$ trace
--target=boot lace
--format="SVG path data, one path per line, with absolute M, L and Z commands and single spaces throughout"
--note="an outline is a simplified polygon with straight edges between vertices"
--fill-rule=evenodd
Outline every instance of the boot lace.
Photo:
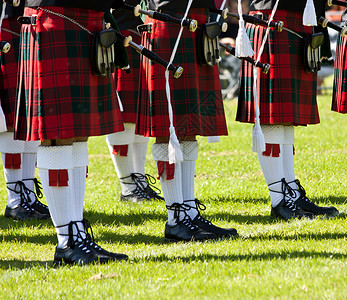
M 199 200 L 196 198 L 192 200 L 184 200 L 185 205 L 189 206 L 189 209 L 196 209 L 198 214 L 196 218 L 200 221 L 205 223 L 211 226 L 212 224 L 211 222 L 201 216 L 200 211 L 202 211 L 206 210 L 206 206 Z M 195 206 L 190 206 L 192 205 L 187 204 L 187 202 L 194 202 L 195 204 Z
M 297 197 L 296 191 L 286 182 L 285 178 L 282 178 L 281 181 L 274 182 L 268 185 L 270 187 L 271 185 L 282 182 L 281 189 L 281 191 L 279 191 L 271 190 L 269 187 L 269 192 L 270 191 L 277 193 L 281 193 L 283 195 L 284 205 L 294 212 L 300 209 L 300 207 L 296 204 L 294 199 Z
M 145 191 L 145 188 L 143 183 L 138 176 L 134 175 L 138 173 L 132 173 L 128 176 L 120 178 L 121 183 L 125 184 L 129 184 L 134 185 L 136 186 L 135 190 L 134 190 L 130 192 L 141 198 L 145 199 L 150 200 L 150 198 Z M 131 182 L 127 182 L 126 180 L 130 178 Z
M 14 184 L 14 188 L 13 189 L 11 188 L 7 185 L 7 188 L 15 193 L 20 195 L 20 201 L 21 199 L 20 206 L 29 212 L 32 212 L 33 210 L 30 205 L 30 200 L 29 196 L 31 191 L 27 188 L 23 182 L 24 181 L 18 181 L 16 182 L 8 182 L 7 184 Z
M 198 228 L 199 227 L 193 224 L 191 219 L 187 213 L 188 209 L 189 211 L 191 207 L 189 205 L 182 203 L 176 203 L 176 202 L 169 206 L 166 206 L 168 210 L 170 210 L 174 211 L 174 216 L 176 224 L 183 224 L 189 228 L 189 229 L 193 230 Z M 184 215 L 184 216 L 181 221 L 181 211 Z

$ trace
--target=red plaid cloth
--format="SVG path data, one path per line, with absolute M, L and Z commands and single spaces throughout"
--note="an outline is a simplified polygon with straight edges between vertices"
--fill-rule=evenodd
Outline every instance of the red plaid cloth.
M 24 16 L 37 15 L 37 26 L 23 25 L 21 35 L 21 53 L 19 83 L 21 90 L 21 98 L 19 98 L 16 119 L 15 138 L 25 140 L 64 139 L 82 136 L 97 136 L 124 130 L 122 119 L 115 91 L 115 78 L 103 78 L 92 75 L 90 65 L 90 48 L 92 36 L 70 21 L 40 9 L 25 8 Z M 71 18 L 92 32 L 96 32 L 102 29 L 102 12 L 75 8 L 45 7 L 45 8 Z
M 2 29 L 0 33 L 0 40 L 9 42 L 11 44 L 11 48 L 8 53 L 4 53 L 0 52 L 0 64 L 1 68 L 0 73 L 0 92 L 1 106 L 4 112 L 6 119 L 6 123 L 8 127 L 14 127 L 14 120 L 16 101 L 17 74 L 18 64 L 19 40 L 20 26 L 21 25 L 17 22 L 17 18 L 4 19 L 2 25 Z M 12 32 L 8 32 L 8 30 Z M 17 33 L 18 35 L 14 34 Z
M 302 59 L 303 53 L 303 40 L 292 34 L 285 31 L 279 32 L 271 30 L 261 58 L 260 62 L 272 64 L 269 74 L 263 74 L 258 69 L 258 81 L 257 96 L 260 107 L 260 120 L 262 124 L 289 123 L 296 125 L 303 125 L 319 123 L 319 117 L 316 99 L 317 79 L 316 75 L 304 71 Z M 240 90 L 236 120 L 242 122 L 253 123 L 255 119 L 255 106 L 253 96 L 253 66 L 247 62 L 243 62 L 241 68 L 241 77 Z M 280 20 L 284 22 L 284 26 L 297 32 L 303 35 L 311 33 L 313 29 L 302 25 L 302 14 L 300 13 L 280 10 L 276 12 L 274 20 Z M 255 52 L 254 58 L 257 58 L 257 54 L 260 48 L 266 29 L 265 27 L 248 24 L 247 27 L 248 33 Z M 261 11 L 266 15 L 270 15 L 272 11 Z
M 339 36 L 337 42 L 335 61 L 333 93 L 332 110 L 341 113 L 347 113 L 347 58 L 346 54 L 347 48 L 347 38 Z
M 198 65 L 196 61 L 196 44 L 197 32 L 192 33 L 184 29 L 173 64 L 182 66 L 184 70 L 182 76 L 178 79 L 174 79 L 170 73 L 171 98 L 174 115 L 174 125 L 178 137 L 198 135 L 206 136 L 227 135 L 227 131 L 218 72 L 218 65 L 212 68 Z M 169 136 L 169 127 L 168 106 L 165 88 L 165 68 L 158 64 L 149 62 L 147 58 L 143 58 L 140 80 L 140 97 L 136 133 L 142 135 L 156 137 Z M 147 19 L 145 23 L 153 23 L 152 33 L 144 33 L 143 45 L 156 53 L 165 60 L 169 61 L 180 27 L 179 25 L 161 22 L 157 20 Z M 206 9 L 191 9 L 189 17 L 197 20 L 199 25 L 207 22 L 208 16 Z M 177 12 L 183 16 L 185 12 Z
M 131 73 L 127 75 L 126 71 L 118 70 L 117 86 L 117 90 L 123 106 L 124 110 L 122 113 L 123 121 L 127 123 L 136 123 L 136 117 L 138 101 L 139 89 L 139 80 L 140 58 L 140 54 L 136 52 L 136 50 L 131 47 L 128 47 L 128 54 L 129 64 L 131 68 Z M 123 35 L 127 36 L 132 35 L 133 41 L 137 44 L 141 44 L 141 37 L 137 34 L 133 32 L 127 31 L 122 31 Z

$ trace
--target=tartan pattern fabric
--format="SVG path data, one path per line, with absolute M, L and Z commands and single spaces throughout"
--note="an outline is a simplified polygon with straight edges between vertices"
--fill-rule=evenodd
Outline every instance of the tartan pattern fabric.
M 347 48 L 346 46 L 347 42 L 347 38 L 339 35 L 338 37 L 336 50 L 334 70 L 333 96 L 331 110 L 341 113 L 347 113 L 347 59 L 346 52 Z
M 0 67 L 1 65 L 0 74 L 0 92 L 1 106 L 5 114 L 6 122 L 7 127 L 14 127 L 14 120 L 16 101 L 17 75 L 18 63 L 19 41 L 20 25 L 17 21 L 17 17 L 14 18 L 4 19 L 2 25 L 2 29 L 0 33 L 0 40 L 8 42 L 11 44 L 11 50 L 7 53 L 0 52 Z M 18 36 L 12 33 L 5 31 L 6 29 L 15 33 L 18 33 Z
M 259 62 L 271 64 L 271 68 L 268 74 L 264 74 L 258 69 L 257 92 L 257 96 L 260 109 L 260 122 L 263 124 L 281 124 L 290 123 L 294 125 L 303 125 L 319 123 L 319 118 L 316 98 L 317 82 L 317 76 L 312 73 L 305 73 L 303 65 L 303 40 L 293 34 L 284 31 L 278 32 L 271 30 L 261 58 Z M 255 117 L 255 106 L 253 96 L 253 66 L 243 60 L 241 68 L 241 79 L 236 120 L 241 122 L 254 123 Z M 284 22 L 284 26 L 295 31 L 304 36 L 312 32 L 311 27 L 302 26 L 302 14 L 297 12 L 292 12 L 280 10 L 275 13 L 274 20 L 279 20 Z M 261 26 L 256 26 L 252 24 L 247 24 L 247 30 L 255 52 L 254 59 L 259 51 L 266 28 Z M 272 11 L 260 11 L 266 15 L 270 15 Z
M 212 68 L 198 65 L 196 61 L 196 45 L 197 31 L 193 33 L 184 28 L 173 64 L 183 67 L 183 73 L 180 78 L 176 79 L 170 74 L 171 99 L 173 110 L 176 135 L 180 137 L 198 135 L 204 136 L 227 135 L 227 131 L 218 72 L 218 65 Z M 165 68 L 158 64 L 149 62 L 147 58 L 143 58 L 140 71 L 140 98 L 136 126 L 136 133 L 142 135 L 156 137 L 169 136 L 168 104 L 166 95 Z M 159 21 L 147 18 L 145 23 L 153 23 L 151 33 L 143 33 L 143 45 L 156 53 L 165 60 L 169 61 L 180 27 L 179 25 Z M 188 17 L 197 20 L 199 24 L 207 23 L 208 16 L 206 9 L 191 9 Z M 183 16 L 185 12 L 177 11 L 175 13 Z
M 127 74 L 126 72 L 119 69 L 117 79 L 117 90 L 123 106 L 122 118 L 125 123 L 135 123 L 138 103 L 139 87 L 139 80 L 140 58 L 140 54 L 136 52 L 136 50 L 131 47 L 127 47 L 129 64 L 131 68 L 131 73 Z M 133 41 L 137 44 L 141 44 L 141 37 L 134 32 L 126 31 L 120 32 L 125 36 L 131 35 Z
M 24 16 L 37 15 L 37 26 L 27 25 L 22 25 L 21 38 L 20 71 L 18 80 L 20 92 L 16 117 L 15 138 L 26 140 L 64 139 L 82 136 L 97 136 L 116 132 L 124 130 L 122 119 L 115 91 L 115 78 L 103 78 L 92 75 L 90 65 L 90 49 L 92 36 L 70 21 L 40 9 L 25 8 Z M 102 19 L 103 13 L 91 10 L 63 7 L 46 7 L 44 8 L 71 18 L 92 32 L 96 32 L 102 29 Z

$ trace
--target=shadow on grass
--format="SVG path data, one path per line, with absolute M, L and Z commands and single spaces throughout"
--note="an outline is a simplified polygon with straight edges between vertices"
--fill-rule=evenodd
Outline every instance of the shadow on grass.
M 233 203 L 243 203 L 264 204 L 271 204 L 270 198 L 241 198 L 243 199 L 224 196 L 217 196 L 219 197 L 215 197 L 207 199 L 201 199 L 202 201 L 211 204 L 221 202 L 224 204 L 228 203 L 232 204 Z M 326 206 L 328 206 L 336 204 L 342 205 L 343 204 L 347 204 L 347 195 L 345 196 L 339 196 L 317 197 L 309 197 L 309 195 L 307 195 L 312 202 L 318 204 Z
M 268 234 L 258 235 L 253 235 L 251 234 L 246 236 L 242 236 L 239 238 L 246 240 L 253 240 L 257 241 L 270 240 L 276 241 L 277 240 L 291 240 L 295 241 L 304 240 L 330 240 L 345 239 L 347 236 L 347 234 L 343 233 L 319 233 L 287 234 L 286 235 L 280 234 L 272 234 L 266 233 Z
M 317 198 L 313 197 L 309 198 L 310 200 L 311 201 L 317 204 L 318 202 L 320 205 L 324 205 L 328 206 L 336 204 L 340 205 L 345 204 L 347 204 L 347 195 L 344 197 L 340 197 L 330 196 L 326 198 L 324 197 Z
M 299 258 L 306 259 L 330 259 L 339 260 L 347 258 L 347 254 L 328 252 L 306 251 L 290 251 L 286 252 L 270 252 L 258 254 L 239 254 L 221 255 L 207 254 L 183 256 L 169 256 L 165 254 L 161 254 L 157 256 L 150 256 L 143 258 L 136 258 L 128 260 L 133 263 L 154 262 L 170 262 L 174 263 L 181 262 L 185 263 L 213 261 L 265 261 L 295 259 Z M 11 269 L 15 271 L 17 269 L 21 270 L 35 268 L 56 268 L 51 261 L 34 261 L 12 260 L 0 260 L 0 269 L 4 270 Z M 69 268 L 72 266 L 66 266 L 64 268 Z
M 174 256 L 176 257 L 169 256 L 162 254 L 157 256 L 147 257 L 143 259 L 135 259 L 132 261 L 137 262 L 149 261 L 160 262 L 179 262 L 190 263 L 194 261 L 258 261 L 262 261 L 281 260 L 302 258 L 307 259 L 317 258 L 342 259 L 346 259 L 347 255 L 340 253 L 325 252 L 305 251 L 291 251 L 287 252 L 283 252 L 277 253 L 270 252 L 259 254 L 241 254 L 219 255 L 206 254 L 196 255 L 190 255 L 186 257 Z
M 11 269 L 15 272 L 15 269 L 21 269 L 19 270 L 29 269 L 37 267 L 42 268 L 49 268 L 53 267 L 53 262 L 51 261 L 32 261 L 14 260 L 0 260 L 0 269 L 6 270 Z

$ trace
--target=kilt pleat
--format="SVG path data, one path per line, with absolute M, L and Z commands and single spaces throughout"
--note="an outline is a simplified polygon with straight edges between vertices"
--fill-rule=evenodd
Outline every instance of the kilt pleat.
M 128 74 L 124 71 L 118 69 L 117 78 L 117 90 L 123 106 L 122 118 L 125 123 L 136 123 L 136 118 L 138 102 L 139 90 L 140 58 L 140 54 L 136 52 L 136 50 L 131 47 L 127 47 L 129 64 L 131 68 L 131 73 Z M 126 36 L 131 35 L 133 41 L 137 44 L 141 44 L 141 37 L 134 32 L 126 31 L 122 31 L 122 34 Z
M 220 85 L 218 66 L 213 67 L 201 66 L 196 62 L 196 46 L 197 32 L 192 33 L 184 29 L 173 64 L 182 66 L 184 70 L 182 75 L 179 79 L 175 79 L 170 74 L 171 99 L 174 116 L 174 125 L 178 137 L 198 135 L 204 136 L 227 135 L 227 131 Z M 137 119 L 136 134 L 155 137 L 169 136 L 169 127 L 168 106 L 165 88 L 165 68 L 158 64 L 150 62 L 147 58 L 142 58 L 140 74 L 140 98 Z M 152 32 L 143 34 L 142 44 L 156 53 L 168 62 L 181 26 L 147 18 L 146 23 L 152 23 Z M 205 9 L 191 9 L 189 18 L 196 19 L 199 24 L 207 23 L 207 14 Z M 174 14 L 184 14 L 184 12 L 175 11 Z
M 7 19 L 4 19 L 2 25 L 2 29 L 0 33 L 0 40 L 8 42 L 11 44 L 11 50 L 7 53 L 0 52 L 0 67 L 1 65 L 0 74 L 1 79 L 0 82 L 0 92 L 1 106 L 5 114 L 6 122 L 7 127 L 14 127 L 14 119 L 16 103 L 17 74 L 18 65 L 20 24 L 17 22 L 17 18 L 11 18 Z
M 115 78 L 103 78 L 92 75 L 90 65 L 90 57 L 91 35 L 70 21 L 40 9 L 25 8 L 24 16 L 37 15 L 37 26 L 27 25 L 22 25 L 21 38 L 20 68 L 18 84 L 19 92 L 16 113 L 15 138 L 25 140 L 65 139 L 82 136 L 97 136 L 124 130 L 121 114 L 115 92 Z M 103 13 L 91 10 L 55 7 L 45 7 L 45 8 L 68 17 L 76 21 L 92 32 L 96 32 L 102 29 L 102 19 Z
M 341 113 L 347 113 L 347 58 L 346 54 L 347 48 L 347 38 L 339 36 L 337 42 L 334 70 L 333 96 L 331 110 Z
M 290 123 L 296 125 L 303 125 L 320 123 L 316 98 L 317 78 L 315 74 L 305 72 L 302 61 L 303 51 L 303 40 L 292 34 L 285 31 L 279 32 L 271 30 L 262 55 L 260 61 L 263 63 L 270 63 L 271 67 L 268 74 L 264 74 L 258 69 L 257 90 L 257 97 L 260 109 L 260 120 L 262 124 L 278 124 Z M 238 101 L 238 106 L 236 120 L 241 122 L 254 123 L 255 117 L 255 107 L 253 95 L 253 66 L 247 62 L 243 61 L 241 69 L 240 91 Z M 284 22 L 284 26 L 293 30 L 304 36 L 310 33 L 313 30 L 302 25 L 302 14 L 296 12 L 280 11 L 276 12 L 274 20 L 280 20 Z M 256 26 L 252 24 L 247 24 L 247 31 L 250 37 L 251 43 L 255 52 L 254 58 L 257 58 L 266 29 L 261 26 Z M 266 15 L 270 15 L 272 11 L 261 11 Z

